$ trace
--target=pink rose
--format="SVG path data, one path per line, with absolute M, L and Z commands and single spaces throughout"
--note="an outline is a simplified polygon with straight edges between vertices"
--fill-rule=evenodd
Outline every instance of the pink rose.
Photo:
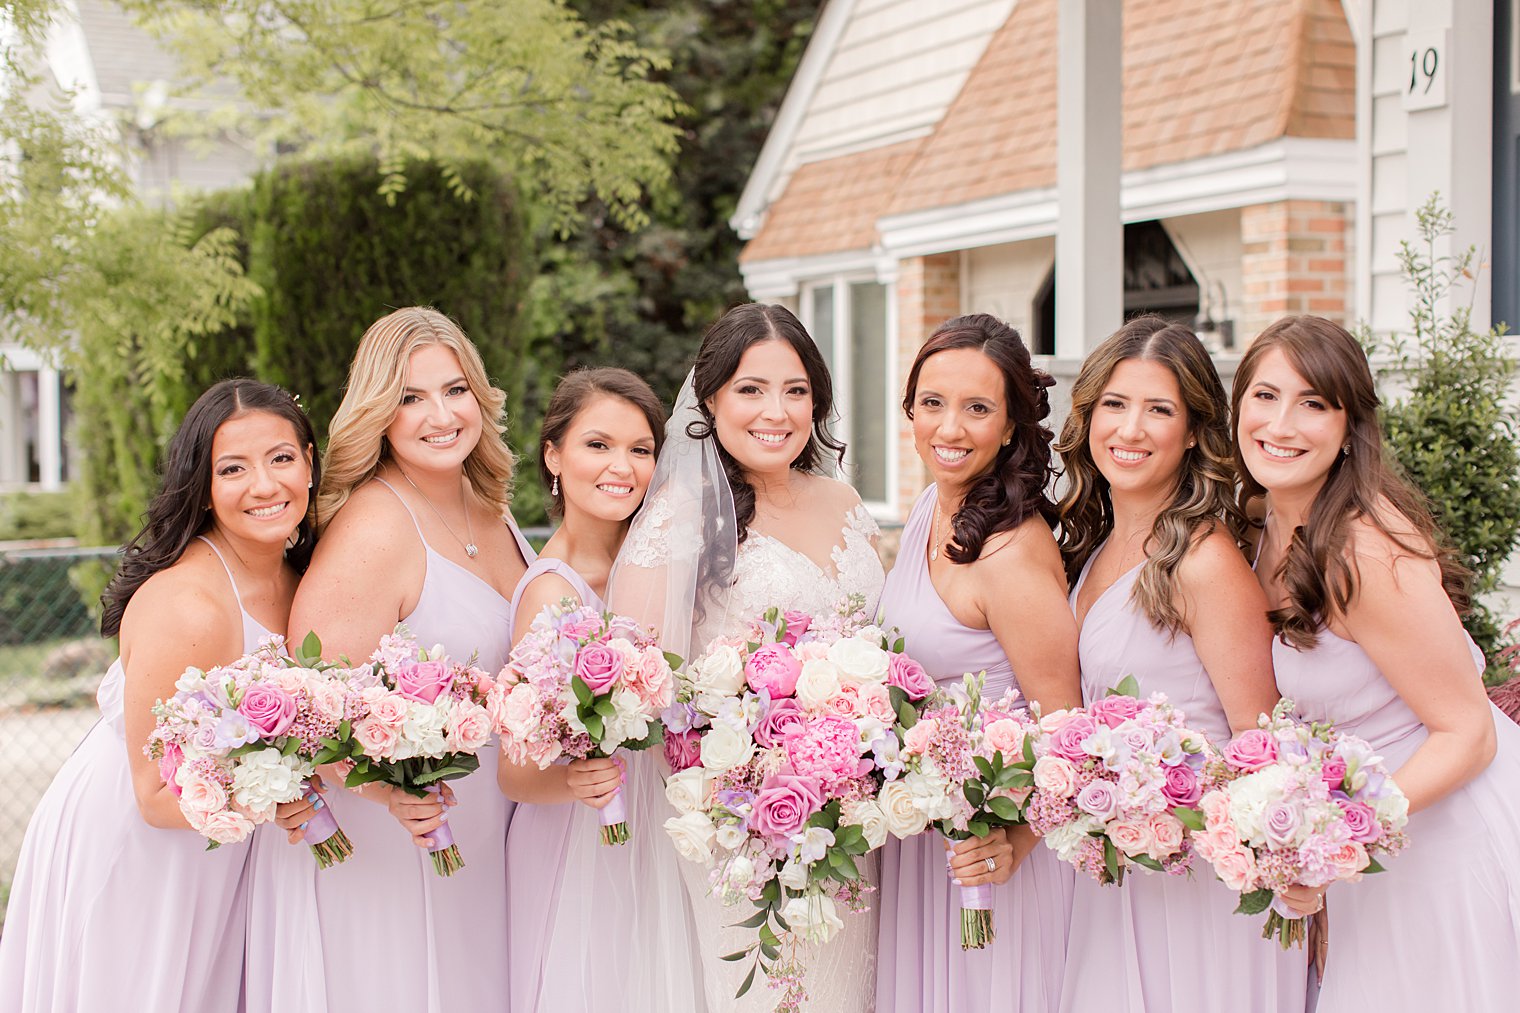
M 905 654 L 893 653 L 890 657 L 886 681 L 887 685 L 897 687 L 903 690 L 910 700 L 917 701 L 922 700 L 933 691 L 935 684 L 922 665 Z
M 405 698 L 377 687 L 378 692 L 371 704 L 368 716 L 389 726 L 398 728 L 405 722 L 408 712 L 408 705 Z
M 1211 829 L 1222 827 L 1232 827 L 1229 812 L 1229 801 L 1227 793 L 1222 790 L 1215 790 L 1210 792 L 1201 799 L 1200 807 L 1204 814 L 1207 827 Z
M 445 738 L 448 750 L 452 752 L 474 753 L 489 741 L 492 730 L 492 722 L 489 714 L 485 708 L 468 701 L 456 701 L 451 710 Z
M 1157 849 L 1157 843 L 1148 822 L 1141 819 L 1116 821 L 1107 827 L 1107 835 L 1117 849 L 1128 856 L 1153 854 Z
M 202 774 L 190 767 L 181 767 L 177 773 L 176 778 L 181 791 L 179 801 L 182 811 L 193 812 L 203 816 L 226 808 L 229 800 L 225 787 L 218 781 Z
M 1075 713 L 1051 736 L 1049 749 L 1052 754 L 1076 763 L 1080 763 L 1088 759 L 1088 754 L 1081 744 L 1096 731 L 1096 722 L 1085 713 Z
M 1022 758 L 1024 732 L 1020 723 L 1008 718 L 1000 718 L 983 727 L 983 740 L 988 747 L 1002 754 L 1006 761 L 1016 761 Z
M 374 759 L 388 759 L 394 751 L 399 741 L 399 727 L 371 716 L 363 719 L 353 726 L 353 736 L 365 755 Z
M 770 643 L 760 646 L 744 664 L 748 685 L 756 691 L 767 691 L 773 700 L 794 695 L 802 667 L 785 644 Z
M 310 690 L 313 710 L 322 717 L 331 721 L 341 721 L 346 715 L 348 697 L 342 684 L 335 681 L 323 681 L 313 685 Z
M 769 710 L 762 719 L 754 734 L 755 741 L 764 748 L 772 748 L 782 745 L 787 738 L 801 730 L 808 719 L 803 709 L 790 697 L 773 701 Z
M 1351 841 L 1343 844 L 1327 856 L 1330 864 L 1335 870 L 1337 879 L 1352 879 L 1359 875 L 1370 862 L 1365 847 L 1357 841 Z
M 1278 759 L 1277 744 L 1274 737 L 1270 732 L 1260 729 L 1250 729 L 1235 736 L 1226 744 L 1222 751 L 1223 757 L 1231 766 L 1249 773 L 1258 771 L 1270 765 Z
M 163 754 L 159 761 L 159 771 L 161 779 L 178 798 L 182 795 L 182 788 L 176 783 L 175 776 L 183 760 L 183 752 L 180 746 L 174 743 L 165 743 L 163 747 Z
M 1303 811 L 1295 801 L 1280 801 L 1271 804 L 1266 808 L 1263 820 L 1264 833 L 1268 841 L 1276 845 L 1285 846 L 1294 844 L 1299 831 L 1303 825 Z
M 574 674 L 580 678 L 595 696 L 602 696 L 609 692 L 623 675 L 626 667 L 625 659 L 621 651 L 607 644 L 593 643 L 585 646 L 577 653 L 574 665 Z
M 896 723 L 897 717 L 891 705 L 890 695 L 886 686 L 879 683 L 864 683 L 857 687 L 860 710 L 860 714 L 874 718 L 889 727 Z
M 821 808 L 823 801 L 822 787 L 816 779 L 807 776 L 777 773 L 766 778 L 755 798 L 750 819 L 750 829 L 777 842 L 787 842 L 791 834 L 800 830 L 811 816 Z
M 558 632 L 561 637 L 578 642 L 586 640 L 602 631 L 602 621 L 600 616 L 590 615 L 566 622 L 558 628 Z
M 846 717 L 852 717 L 861 712 L 859 689 L 857 684 L 845 684 L 837 692 L 824 701 L 823 709 L 828 713 Z
M 499 684 L 488 697 L 487 706 L 495 732 L 512 739 L 526 739 L 537 726 L 538 706 L 537 688 L 528 682 L 519 682 L 508 687 L 504 684 Z
M 785 745 L 789 762 L 797 774 L 817 779 L 825 784 L 831 784 L 861 774 L 863 764 L 869 769 L 869 761 L 861 760 L 859 746 L 859 732 L 852 720 L 836 715 L 826 715 L 808 721 L 801 730 L 787 739 Z
M 904 752 L 916 754 L 923 754 L 938 733 L 938 723 L 936 719 L 930 718 L 918 722 L 905 733 L 902 748 Z
M 253 823 L 245 817 L 232 811 L 224 810 L 208 814 L 196 830 L 203 836 L 222 845 L 240 842 L 248 837 L 254 827 Z
M 1099 779 L 1090 782 L 1079 791 L 1076 797 L 1076 803 L 1079 809 L 1101 820 L 1107 820 L 1113 818 L 1119 810 L 1119 799 L 1113 783 Z
M 1135 698 L 1117 694 L 1097 699 L 1085 709 L 1093 719 L 1114 729 L 1124 722 L 1136 716 L 1143 706 L 1141 701 Z
M 1063 799 L 1071 797 L 1077 790 L 1077 772 L 1075 767 L 1070 761 L 1051 755 L 1047 755 L 1036 760 L 1033 771 L 1035 785 L 1040 790 Z
M 1322 763 L 1321 772 L 1322 779 L 1331 790 L 1336 790 L 1342 787 L 1347 771 L 1347 765 L 1344 759 L 1338 756 L 1331 755 L 1325 757 Z
M 237 709 L 261 738 L 272 738 L 283 734 L 290 726 L 296 716 L 297 704 L 293 696 L 282 687 L 269 683 L 253 683 L 247 688 Z
M 1185 763 L 1165 768 L 1165 782 L 1163 788 L 1163 795 L 1172 806 L 1193 806 L 1200 800 L 1202 793 L 1201 785 L 1195 771 Z
M 1230 890 L 1240 893 L 1248 892 L 1258 887 L 1258 875 L 1254 857 L 1247 849 L 1238 846 L 1217 854 L 1212 863 L 1216 873 Z
M 672 732 L 667 729 L 664 733 L 664 755 L 667 763 L 675 774 L 697 765 L 700 761 L 699 747 L 701 738 L 700 733 L 695 730 L 689 730 L 682 732 Z
M 626 676 L 627 684 L 645 705 L 661 711 L 674 700 L 674 684 L 673 673 L 661 650 L 654 645 L 640 651 L 634 664 L 630 666 Z
M 1341 808 L 1345 823 L 1353 841 L 1365 844 L 1376 842 L 1381 836 L 1383 832 L 1374 810 L 1366 804 L 1348 800 L 1336 799 L 1337 805 Z
M 786 610 L 782 617 L 786 624 L 786 631 L 782 638 L 789 647 L 795 645 L 798 639 L 809 630 L 812 620 L 811 616 L 804 612 L 793 610 Z
M 1182 824 L 1172 816 L 1163 813 L 1151 815 L 1147 822 L 1149 832 L 1155 842 L 1156 850 L 1152 853 L 1155 857 L 1162 858 L 1175 854 L 1181 849 L 1184 838 L 1184 829 Z
M 452 683 L 454 674 L 449 665 L 442 661 L 424 661 L 406 660 L 397 667 L 394 680 L 397 692 L 409 699 L 429 704 L 433 703 L 440 694 L 448 689 Z

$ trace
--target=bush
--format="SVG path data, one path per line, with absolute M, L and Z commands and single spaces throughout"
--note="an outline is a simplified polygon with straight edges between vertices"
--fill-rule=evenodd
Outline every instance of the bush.
M 1399 259 L 1414 300 L 1410 313 L 1412 333 L 1375 342 L 1364 328 L 1363 341 L 1391 353 L 1391 372 L 1409 386 L 1407 394 L 1384 405 L 1383 424 L 1388 445 L 1409 480 L 1429 498 L 1438 524 L 1474 574 L 1474 593 L 1481 596 L 1497 587 L 1502 566 L 1520 534 L 1520 456 L 1515 423 L 1505 401 L 1517 363 L 1507 349 L 1501 330 L 1474 331 L 1470 321 L 1471 308 L 1454 298 L 1457 287 L 1474 276 L 1476 249 L 1438 256 L 1436 243 L 1452 231 L 1452 215 L 1433 195 L 1417 213 L 1419 243 L 1402 242 Z M 1502 636 L 1495 616 L 1477 600 L 1464 624 L 1487 656 L 1493 658 Z M 1500 669 L 1491 661 L 1490 674 L 1497 678 Z
M 55 492 L 18 492 L 0 495 L 0 541 L 75 538 L 79 528 L 75 497 L 71 490 Z

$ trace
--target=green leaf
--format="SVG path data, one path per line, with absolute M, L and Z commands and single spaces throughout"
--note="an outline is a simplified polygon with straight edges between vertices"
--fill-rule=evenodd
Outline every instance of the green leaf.
M 649 730 L 643 738 L 624 742 L 620 748 L 632 752 L 647 750 L 663 743 L 664 731 L 663 725 L 656 720 L 650 724 Z
M 893 653 L 901 654 L 905 649 L 905 638 L 899 636 L 894 642 L 891 649 Z
M 765 923 L 770 912 L 766 909 L 762 909 L 757 911 L 749 917 L 738 923 L 734 927 L 750 929 L 758 928 Z
M 780 898 L 780 883 L 772 877 L 765 885 L 762 890 L 761 896 L 762 900 L 766 902 L 768 906 L 775 906 L 778 902 Z
M 663 655 L 667 664 L 671 667 L 673 671 L 679 671 L 684 664 L 684 660 L 678 655 L 672 652 L 664 651 Z
M 350 720 L 346 718 L 340 722 L 337 733 L 338 738 L 345 741 L 351 738 L 352 734 L 352 724 Z
M 594 699 L 594 695 L 584 681 L 578 676 L 572 676 L 571 685 L 578 704 L 583 707 L 591 705 Z
M 827 854 L 830 866 L 842 877 L 846 880 L 853 881 L 859 879 L 859 872 L 853 860 L 843 851 L 836 849 L 830 849 Z
M 1163 871 L 1163 867 L 1160 862 L 1151 856 L 1142 854 L 1142 855 L 1131 856 L 1131 861 L 1148 869 L 1159 872 Z
M 1117 686 L 1107 692 L 1105 696 L 1119 695 L 1138 699 L 1139 693 L 1138 680 L 1132 675 L 1126 675 Z
M 442 780 L 456 779 L 468 775 L 471 771 L 460 766 L 451 765 L 438 770 L 422 774 L 412 779 L 412 783 L 418 785 L 427 785 Z
M 985 757 L 977 755 L 973 757 L 973 762 L 981 776 L 990 781 L 996 777 L 992 762 Z
M 979 838 L 984 838 L 990 834 L 992 828 L 985 820 L 975 819 L 967 823 L 967 831 L 971 834 Z
M 593 713 L 586 716 L 582 719 L 588 734 L 593 741 L 600 741 L 604 733 L 604 725 L 602 717 L 597 714 Z
M 1386 868 L 1376 858 L 1368 855 L 1368 863 L 1361 871 L 1369 874 L 1385 872 Z
M 594 712 L 605 719 L 612 718 L 616 713 L 616 709 L 614 704 L 609 695 L 598 698 L 593 705 Z
M 865 844 L 864 832 L 859 825 L 846 825 L 838 828 L 835 834 L 835 845 L 853 854 L 858 853 L 852 850 L 852 846 L 857 844 L 861 845 Z
M 293 755 L 301 747 L 301 740 L 297 737 L 293 735 L 289 735 L 285 739 L 280 751 L 282 756 L 287 757 Z
M 344 782 L 346 787 L 355 788 L 367 783 L 382 780 L 385 776 L 384 772 L 376 768 L 361 770 L 357 765 L 346 777 Z
M 1025 763 L 1032 765 L 1036 762 L 1036 758 L 1031 737 L 1026 736 L 1023 743 L 1023 754 Z
M 748 956 L 751 951 L 747 949 L 720 956 L 720 960 L 732 962 L 743 959 Z
M 1270 905 L 1273 899 L 1273 892 L 1269 889 L 1264 888 L 1242 894 L 1235 913 L 1247 915 L 1254 915 L 1266 910 Z
M 770 943 L 761 941 L 760 950 L 766 959 L 773 961 L 778 960 L 780 953 L 780 948 L 779 943 Z
M 1103 846 L 1104 864 L 1111 880 L 1117 881 L 1119 877 L 1119 861 L 1117 851 L 1112 841 L 1105 836 L 1102 840 Z
M 746 976 L 736 994 L 735 999 L 745 995 L 753 983 L 758 965 L 758 960 Z
M 987 800 L 986 808 L 998 817 L 1011 823 L 1017 821 L 1020 817 L 1019 807 L 1013 800 L 1002 796 L 996 796 Z
M 917 723 L 918 718 L 916 710 L 912 707 L 910 703 L 905 699 L 903 703 L 897 707 L 898 722 L 901 728 L 905 730 L 910 729 Z
M 1171 814 L 1188 829 L 1198 832 L 1203 832 L 1206 828 L 1206 823 L 1203 813 L 1197 808 L 1179 806 L 1172 809 Z
M 761 924 L 758 937 L 762 944 L 779 945 L 780 941 L 768 924 Z
M 320 639 L 314 630 L 308 632 L 302 641 L 297 653 L 297 659 L 305 667 L 310 667 L 312 663 L 321 660 L 322 652 Z

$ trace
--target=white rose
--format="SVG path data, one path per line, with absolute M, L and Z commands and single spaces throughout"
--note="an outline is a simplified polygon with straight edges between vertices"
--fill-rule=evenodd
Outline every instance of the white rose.
M 926 815 L 915 803 L 913 790 L 903 779 L 886 784 L 879 795 L 878 803 L 884 814 L 888 830 L 899 839 L 908 838 L 924 831 L 929 823 Z
M 777 878 L 780 885 L 787 889 L 795 891 L 803 890 L 807 885 L 809 876 L 807 867 L 804 863 L 794 860 L 788 860 L 778 874 Z
M 721 878 L 725 902 L 734 903 L 748 890 L 754 877 L 755 866 L 752 860 L 741 853 L 730 858 L 724 867 Z M 728 899 L 732 894 L 733 900 Z
M 872 624 L 862 627 L 854 633 L 854 638 L 878 646 L 887 640 L 885 632 L 880 626 Z
M 852 637 L 837 641 L 828 649 L 828 658 L 838 669 L 843 682 L 860 684 L 865 683 L 885 683 L 891 657 L 877 645 Z
M 742 659 L 737 649 L 730 646 L 719 646 L 695 663 L 693 673 L 693 687 L 701 694 L 735 695 L 743 688 L 745 681 Z
M 830 660 L 818 659 L 803 662 L 796 687 L 796 697 L 807 707 L 820 707 L 829 698 L 838 692 L 841 684 L 841 676 L 839 668 Z
M 701 762 L 709 772 L 718 773 L 747 762 L 754 753 L 754 744 L 749 735 L 726 724 L 718 724 L 709 729 L 701 738 L 700 749 Z
M 859 826 L 869 847 L 875 850 L 883 845 L 889 833 L 887 817 L 880 805 L 875 802 L 866 800 L 853 803 L 848 803 L 844 806 L 842 822 L 847 825 Z
M 712 821 L 703 813 L 694 811 L 681 816 L 668 818 L 663 827 L 672 839 L 679 854 L 687 860 L 704 863 L 711 861 L 715 831 Z
M 728 851 L 736 851 L 743 847 L 751 839 L 741 823 L 733 822 L 725 822 L 716 826 L 715 833 L 715 840 L 719 846 Z
M 783 907 L 782 916 L 792 929 L 809 942 L 819 944 L 828 943 L 843 926 L 832 899 L 822 893 L 811 892 L 804 896 L 792 899 Z
M 677 813 L 683 815 L 701 807 L 706 799 L 709 780 L 705 771 L 698 767 L 693 767 L 671 776 L 665 783 L 665 796 Z
M 298 755 L 284 756 L 277 749 L 265 748 L 242 755 L 233 770 L 233 795 L 238 803 L 254 812 L 272 811 L 274 805 L 293 801 L 301 796 L 305 779 L 313 772 L 311 766 Z
M 1073 861 L 1088 839 L 1088 832 L 1079 820 L 1055 827 L 1042 838 L 1047 846 L 1055 852 L 1060 860 L 1068 863 Z

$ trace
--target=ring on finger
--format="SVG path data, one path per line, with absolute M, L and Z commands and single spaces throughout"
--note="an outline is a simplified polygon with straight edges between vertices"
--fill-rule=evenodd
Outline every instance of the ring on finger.
M 992 873 L 996 871 L 996 860 L 992 857 L 986 857 L 984 860 L 988 873 Z

